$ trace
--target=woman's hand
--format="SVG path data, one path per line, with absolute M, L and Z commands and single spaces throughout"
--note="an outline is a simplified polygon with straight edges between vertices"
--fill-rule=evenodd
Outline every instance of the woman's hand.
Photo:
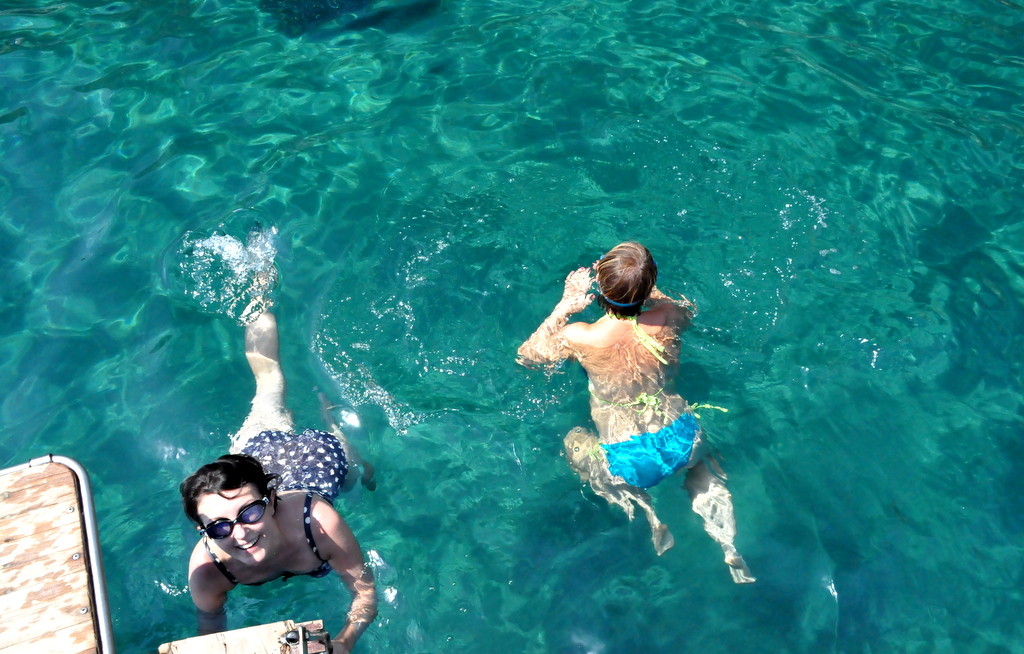
M 591 275 L 591 269 L 582 267 L 569 273 L 566 279 L 563 296 L 560 304 L 569 313 L 577 313 L 583 310 L 594 300 L 595 296 L 589 292 L 594 281 Z

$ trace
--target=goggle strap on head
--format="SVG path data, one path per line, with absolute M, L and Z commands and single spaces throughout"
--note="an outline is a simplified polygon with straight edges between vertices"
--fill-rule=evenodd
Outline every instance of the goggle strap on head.
M 610 299 L 605 295 L 601 293 L 601 296 L 605 301 L 614 306 L 622 308 L 627 308 L 635 306 L 640 304 L 643 302 L 642 300 L 629 303 L 621 303 Z

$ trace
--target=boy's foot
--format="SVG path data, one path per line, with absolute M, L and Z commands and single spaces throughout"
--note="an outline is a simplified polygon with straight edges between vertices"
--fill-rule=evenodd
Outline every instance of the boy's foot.
M 736 552 L 734 551 L 725 557 L 725 561 L 727 564 L 734 583 L 752 583 L 756 581 L 756 578 L 752 576 L 743 558 Z

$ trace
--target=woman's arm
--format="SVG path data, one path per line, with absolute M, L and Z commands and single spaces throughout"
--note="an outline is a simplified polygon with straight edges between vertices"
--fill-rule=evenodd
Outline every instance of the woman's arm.
M 540 364 L 552 365 L 573 355 L 564 338 L 564 329 L 570 316 L 583 310 L 594 300 L 594 295 L 589 293 L 593 281 L 590 275 L 592 269 L 580 268 L 567 275 L 563 296 L 552 312 L 518 350 L 517 362 L 523 365 Z
M 358 639 L 377 616 L 377 600 L 372 569 L 365 563 L 361 549 L 352 531 L 333 507 L 325 501 L 318 499 L 312 507 L 312 524 L 315 540 L 324 559 L 330 563 L 352 595 L 352 599 L 345 626 L 339 634 L 332 639 L 333 653 L 346 654 L 351 651 Z
M 227 599 L 227 592 L 234 587 L 214 565 L 205 550 L 200 540 L 193 550 L 189 564 L 189 590 L 197 612 L 197 635 L 204 635 L 225 631 L 227 627 L 225 607 Z

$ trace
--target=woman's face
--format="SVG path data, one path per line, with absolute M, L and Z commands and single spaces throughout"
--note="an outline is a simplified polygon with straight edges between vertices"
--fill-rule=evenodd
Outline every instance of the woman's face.
M 268 554 L 268 541 L 272 540 L 275 533 L 276 524 L 273 517 L 274 511 L 272 498 L 260 519 L 245 524 L 253 515 L 254 509 L 253 504 L 260 502 L 263 498 L 254 484 L 247 484 L 238 489 L 226 490 L 221 493 L 207 493 L 200 496 L 197 503 L 198 515 L 203 524 L 208 526 L 215 521 L 222 520 L 235 521 L 228 535 L 219 539 L 210 539 L 224 552 L 243 563 L 254 564 L 266 561 Z

